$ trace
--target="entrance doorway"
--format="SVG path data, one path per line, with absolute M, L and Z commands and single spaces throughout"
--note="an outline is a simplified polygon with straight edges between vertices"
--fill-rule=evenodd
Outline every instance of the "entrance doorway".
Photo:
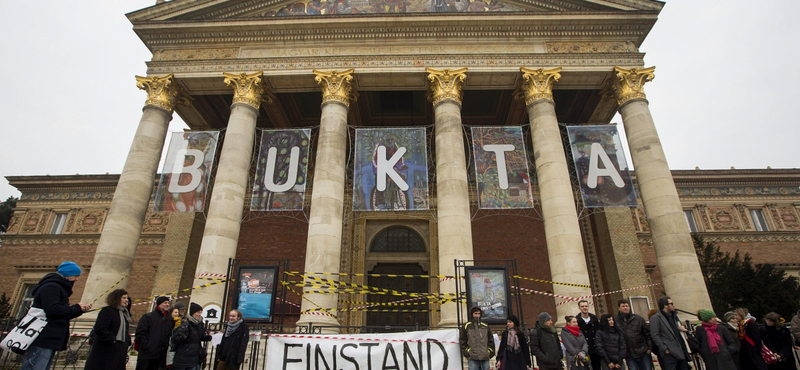
M 415 325 L 429 327 L 429 307 L 427 298 L 421 298 L 404 303 L 420 303 L 415 305 L 404 305 L 400 306 L 386 305 L 372 307 L 377 310 L 421 310 L 425 312 L 367 312 L 367 326 L 373 327 L 374 332 L 400 332 L 412 330 Z M 412 278 L 400 277 L 382 277 L 368 276 L 368 286 L 402 292 L 429 293 L 429 279 L 417 277 Z M 417 263 L 379 263 L 368 273 L 377 274 L 420 275 L 428 275 L 426 271 Z M 413 299 L 412 297 L 404 296 L 376 294 L 369 294 L 368 302 L 385 303 Z

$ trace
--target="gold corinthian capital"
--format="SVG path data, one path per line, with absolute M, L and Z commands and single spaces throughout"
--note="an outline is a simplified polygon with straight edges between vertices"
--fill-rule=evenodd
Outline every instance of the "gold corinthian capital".
M 440 70 L 429 68 L 425 68 L 428 73 L 428 79 L 431 83 L 428 93 L 428 100 L 435 106 L 439 103 L 445 100 L 452 100 L 461 106 L 463 97 L 463 84 L 466 79 L 466 75 L 467 67 L 453 70 L 448 69 Z
M 265 89 L 262 76 L 264 72 L 260 71 L 249 74 L 245 73 L 233 73 L 223 72 L 224 79 L 224 83 L 228 86 L 232 87 L 234 91 L 234 96 L 231 105 L 239 103 L 248 105 L 258 110 L 263 99 L 264 99 Z
M 322 104 L 332 101 L 341 103 L 348 107 L 351 101 L 353 102 L 357 101 L 358 93 L 352 89 L 352 83 L 354 69 L 352 68 L 341 72 L 333 70 L 326 72 L 327 71 L 312 70 L 315 75 L 315 80 L 322 89 L 323 96 L 322 100 Z
M 190 98 L 184 92 L 176 82 L 172 73 L 165 76 L 157 76 L 149 77 L 135 76 L 136 80 L 136 86 L 140 89 L 146 91 L 148 95 L 144 106 L 151 106 L 159 108 L 172 113 L 176 104 L 189 104 Z
M 640 99 L 647 99 L 643 87 L 645 83 L 653 80 L 655 67 L 642 69 L 634 68 L 627 69 L 616 66 L 614 68 L 614 78 L 611 82 L 610 87 L 620 107 L 631 100 Z
M 526 106 L 542 100 L 553 102 L 552 87 L 560 78 L 562 68 L 544 69 L 529 69 L 521 66 L 520 71 L 522 72 L 523 80 L 520 90 L 514 97 L 518 100 L 524 100 Z

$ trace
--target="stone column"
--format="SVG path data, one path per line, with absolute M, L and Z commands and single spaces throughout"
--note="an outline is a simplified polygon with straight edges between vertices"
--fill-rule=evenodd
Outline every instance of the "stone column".
M 591 294 L 590 283 L 584 249 L 577 215 L 573 189 L 552 95 L 552 86 L 560 77 L 561 68 L 545 70 L 521 68 L 524 81 L 521 88 L 529 116 L 536 171 L 540 193 L 543 218 L 552 281 L 583 285 L 584 287 L 553 284 L 554 294 L 577 298 Z M 558 305 L 553 320 L 562 323 L 565 315 L 574 315 L 577 309 L 577 303 L 571 302 Z M 556 298 L 557 304 L 565 299 Z
M 218 166 L 196 269 L 196 278 L 206 274 L 214 274 L 227 275 L 229 258 L 235 258 L 237 249 L 243 210 L 247 193 L 250 166 L 253 150 L 257 117 L 265 90 L 261 71 L 250 74 L 242 73 L 238 74 L 224 73 L 224 82 L 234 89 L 233 102 Z M 218 284 L 192 291 L 191 301 L 201 305 L 216 304 L 221 306 L 224 293 L 225 284 Z M 194 280 L 194 287 L 209 282 L 206 280 Z
M 428 98 L 434 106 L 435 124 L 437 209 L 437 234 L 439 275 L 453 276 L 455 273 L 454 260 L 473 260 L 471 221 L 464 142 L 461 115 L 461 107 L 463 95 L 462 86 L 466 78 L 467 68 L 438 70 L 427 68 L 428 79 L 431 83 Z M 442 304 L 438 327 L 457 327 L 457 311 L 459 307 L 455 302 Z M 451 280 L 440 282 L 440 292 L 448 295 L 456 292 L 455 281 Z
M 622 118 L 640 192 L 650 227 L 658 264 L 666 292 L 680 309 L 691 312 L 711 307 L 710 300 L 696 254 L 690 232 L 687 226 L 674 182 L 650 112 L 643 85 L 653 79 L 655 66 L 645 69 L 615 67 L 611 88 L 617 100 Z
M 121 279 L 128 276 L 131 270 L 145 216 L 153 189 L 155 176 L 174 107 L 178 103 L 188 102 L 187 97 L 183 95 L 172 74 L 160 77 L 144 77 L 136 76 L 138 88 L 147 91 L 148 96 L 143 109 L 143 113 L 118 183 L 114 195 L 96 251 L 81 300 L 85 302 L 92 302 Z M 127 287 L 127 280 L 120 283 L 118 287 Z
M 345 175 L 347 156 L 347 120 L 350 101 L 355 101 L 357 94 L 351 87 L 353 69 L 340 72 L 334 71 L 326 72 L 314 70 L 315 79 L 321 87 L 323 96 L 321 120 L 313 182 L 305 265 L 305 271 L 332 273 L 318 276 L 326 279 L 339 280 L 338 272 L 341 260 Z M 338 294 L 304 293 L 301 308 L 302 314 L 296 325 L 339 326 L 336 316 L 338 305 Z M 338 333 L 338 328 L 327 327 L 322 330 L 326 333 Z M 324 309 L 325 311 L 307 311 L 314 309 Z M 304 288 L 305 292 L 316 288 Z

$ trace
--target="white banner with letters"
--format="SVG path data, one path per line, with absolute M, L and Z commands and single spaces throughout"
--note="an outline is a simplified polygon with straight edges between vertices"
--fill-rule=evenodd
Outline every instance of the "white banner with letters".
M 192 132 L 173 132 L 169 147 L 154 200 L 154 212 L 203 212 L 217 147 L 219 131 L 194 131 Z
M 460 370 L 462 366 L 458 330 L 447 330 L 425 331 L 383 334 L 337 335 L 311 335 L 289 334 L 270 335 L 267 343 L 268 351 L 265 369 L 296 370 L 384 369 L 409 370 Z
M 623 146 L 616 125 L 593 125 L 589 126 L 567 126 L 571 150 L 585 207 L 589 208 L 606 207 L 633 207 L 637 206 L 636 193 L 630 175 Z

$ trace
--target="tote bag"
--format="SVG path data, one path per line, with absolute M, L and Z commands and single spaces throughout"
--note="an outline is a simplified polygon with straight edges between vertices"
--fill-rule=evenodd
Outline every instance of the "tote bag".
M 18 354 L 23 354 L 39 335 L 47 323 L 45 312 L 41 308 L 31 307 L 27 313 L 0 343 L 0 348 L 11 351 Z

